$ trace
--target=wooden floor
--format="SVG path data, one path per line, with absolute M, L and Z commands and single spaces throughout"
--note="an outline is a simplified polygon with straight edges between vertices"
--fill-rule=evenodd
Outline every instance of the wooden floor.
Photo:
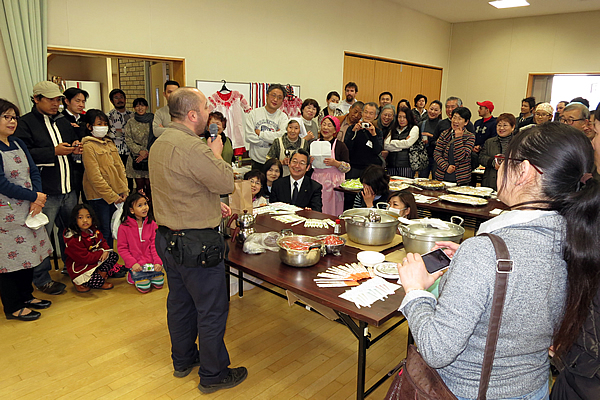
M 68 285 L 67 293 L 57 296 L 48 296 L 36 291 L 35 296 L 53 301 L 52 308 L 42 311 L 42 317 L 34 323 L 0 319 L 0 399 L 229 399 L 354 399 L 356 395 L 357 341 L 347 328 L 299 306 L 289 307 L 285 300 L 257 288 L 245 292 L 243 298 L 232 296 L 225 340 L 233 367 L 244 366 L 249 369 L 249 377 L 236 388 L 220 391 L 210 395 L 202 395 L 197 389 L 198 377 L 196 368 L 186 379 L 173 378 L 165 306 L 168 289 L 154 290 L 145 296 L 139 293 L 123 279 L 112 280 L 116 288 L 108 291 L 94 290 L 85 294 L 76 293 L 66 276 L 53 271 L 53 278 Z M 367 354 L 367 387 L 393 367 L 405 356 L 407 328 L 405 324 L 371 347 Z M 367 399 L 383 399 L 392 380 L 388 380 Z M 380 330 L 369 328 L 374 337 Z

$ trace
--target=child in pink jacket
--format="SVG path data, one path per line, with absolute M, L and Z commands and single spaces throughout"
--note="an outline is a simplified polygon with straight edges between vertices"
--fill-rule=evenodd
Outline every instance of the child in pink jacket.
M 128 196 L 124 204 L 123 213 L 118 231 L 118 250 L 125 263 L 126 267 L 130 269 L 127 278 L 128 282 L 135 285 L 138 291 L 142 293 L 148 293 L 152 286 L 157 289 L 162 289 L 164 282 L 164 276 L 162 262 L 155 249 L 155 239 L 158 226 L 149 213 L 149 208 L 146 197 L 137 192 Z

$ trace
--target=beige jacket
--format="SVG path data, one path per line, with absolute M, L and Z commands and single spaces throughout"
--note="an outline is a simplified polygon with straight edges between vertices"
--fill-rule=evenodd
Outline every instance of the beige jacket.
M 83 188 L 87 199 L 92 200 L 102 198 L 110 205 L 119 199 L 119 194 L 123 193 L 128 194 L 128 186 L 124 166 L 113 141 L 106 138 L 101 139 L 93 137 L 85 137 L 82 139 L 83 149 L 83 162 L 85 169 L 83 180 Z
M 215 158 L 212 151 L 205 142 L 191 130 L 182 124 L 172 122 L 151 147 L 149 158 L 149 170 L 154 206 L 154 215 L 157 223 L 174 230 L 216 228 L 221 222 L 220 195 L 232 193 L 234 187 L 233 168 L 225 161 Z

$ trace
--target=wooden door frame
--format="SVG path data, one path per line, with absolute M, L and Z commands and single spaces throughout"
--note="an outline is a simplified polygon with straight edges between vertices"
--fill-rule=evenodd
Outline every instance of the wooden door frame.
M 128 53 L 124 53 L 111 51 L 95 50 L 55 46 L 47 46 L 47 53 L 71 56 L 79 56 L 113 58 L 124 58 L 137 59 L 146 61 L 165 62 L 172 62 L 173 64 L 172 79 L 182 83 L 183 86 L 186 86 L 186 77 L 185 58 L 162 56 Z

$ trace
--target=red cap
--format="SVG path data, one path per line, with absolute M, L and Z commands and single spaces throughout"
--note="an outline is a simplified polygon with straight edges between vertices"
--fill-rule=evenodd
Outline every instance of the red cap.
M 485 101 L 476 103 L 480 106 L 487 107 L 491 114 L 492 113 L 494 109 L 494 104 L 490 101 Z

